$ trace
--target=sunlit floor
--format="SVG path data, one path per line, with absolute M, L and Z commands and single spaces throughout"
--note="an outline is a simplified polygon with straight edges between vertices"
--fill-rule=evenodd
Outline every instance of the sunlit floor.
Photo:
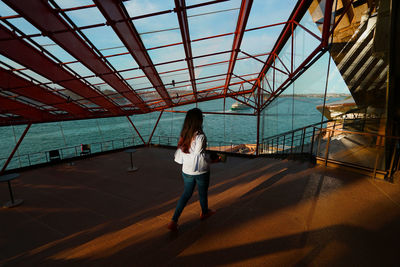
M 129 154 L 122 152 L 107 154 L 75 162 L 72 167 L 64 163 L 21 173 L 21 177 L 12 183 L 16 196 L 25 200 L 21 206 L 10 209 L 0 209 L 0 266 L 11 266 L 75 266 L 212 266 L 216 265 L 249 266 L 400 266 L 400 186 L 343 171 L 312 166 L 307 163 L 263 158 L 254 159 L 230 157 L 225 164 L 220 163 L 212 166 L 211 183 L 209 194 L 209 205 L 218 212 L 206 221 L 199 221 L 200 208 L 195 194 L 181 216 L 179 232 L 172 233 L 166 228 L 183 187 L 180 175 L 180 166 L 173 162 L 173 150 L 161 148 L 141 148 L 133 156 L 134 164 L 140 169 L 135 172 L 126 172 L 129 165 Z M 0 186 L 0 202 L 9 201 L 7 184 L 3 182 Z

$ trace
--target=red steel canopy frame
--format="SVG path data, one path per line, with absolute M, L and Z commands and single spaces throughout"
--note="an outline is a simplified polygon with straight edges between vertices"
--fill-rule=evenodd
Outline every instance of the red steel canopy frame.
M 4 90 L 12 93 L 16 93 L 20 95 L 43 103 L 65 111 L 73 115 L 73 118 L 85 118 L 90 116 L 90 112 L 78 105 L 74 103 L 69 102 L 65 102 L 65 99 L 61 97 L 42 87 L 38 86 L 11 72 L 0 67 L 0 87 Z M 15 88 L 11 89 L 8 88 Z
M 238 19 L 237 22 L 234 39 L 232 47 L 232 51 L 229 63 L 226 80 L 225 83 L 225 89 L 224 93 L 225 95 L 227 91 L 230 84 L 231 79 L 237 58 L 240 50 L 240 46 L 242 41 L 246 26 L 247 22 L 251 9 L 253 1 L 254 0 L 243 0 L 241 6 Z
M 17 1 L 3 0 L 7 4 L 29 21 L 36 27 L 45 33 L 49 32 L 48 37 L 77 59 L 80 62 L 98 76 L 104 80 L 112 87 L 119 92 L 126 98 L 145 112 L 148 110 L 143 100 L 138 97 L 136 93 L 129 88 L 126 83 L 115 74 L 112 71 L 87 44 L 67 23 L 59 14 L 55 13 L 47 1 L 33 1 L 15 0 Z
M 332 33 L 330 31 L 333 0 L 326 0 L 324 8 L 325 11 L 324 16 L 322 38 L 320 38 L 301 25 L 299 23 L 308 9 L 312 1 L 313 0 L 302 0 L 297 3 L 295 8 L 290 16 L 288 21 L 275 44 L 273 49 L 258 76 L 259 81 L 263 80 L 268 71 L 272 68 L 274 72 L 272 83 L 272 87 L 270 91 L 266 91 L 263 87 L 263 91 L 269 93 L 269 97 L 264 101 L 260 101 L 258 108 L 258 113 L 267 106 L 283 92 L 291 82 L 295 81 L 294 77 L 319 53 L 323 53 L 328 45 L 329 38 Z M 315 48 L 313 52 L 293 71 L 293 64 L 294 52 L 293 50 L 294 30 L 298 25 L 316 38 L 321 41 L 321 44 Z M 288 69 L 279 58 L 279 53 L 291 37 L 292 42 L 291 61 L 290 72 Z M 281 62 L 287 72 L 288 78 L 275 89 L 275 70 L 276 70 L 286 73 L 282 70 L 279 70 L 274 66 L 277 59 Z M 253 85 L 252 92 L 258 89 L 257 85 Z M 268 79 L 267 82 L 269 84 Z
M 34 0 L 27 1 L 17 0 L 2 0 L 19 14 L 0 18 L 0 54 L 24 67 L 19 69 L 0 68 L 1 81 L 0 102 L 0 126 L 67 120 L 125 116 L 163 110 L 178 106 L 228 97 L 233 98 L 250 106 L 258 113 L 285 89 L 306 64 L 310 61 L 327 46 L 329 37 L 332 33 L 329 26 L 332 4 L 332 0 L 326 0 L 325 17 L 322 38 L 318 37 L 299 23 L 311 3 L 311 0 L 299 0 L 287 21 L 250 29 L 246 29 L 247 20 L 250 16 L 253 0 L 242 0 L 235 31 L 191 40 L 187 10 L 227 1 L 218 0 L 187 6 L 184 0 L 175 0 L 175 9 L 155 12 L 130 18 L 122 1 L 95 0 L 93 5 L 60 9 L 53 0 L 48 1 Z M 163 45 L 156 47 L 146 48 L 133 23 L 135 20 L 166 14 L 176 12 L 182 42 Z M 297 25 L 322 42 L 297 69 L 293 71 L 293 65 L 285 66 L 279 56 L 280 51 L 292 36 Z M 245 31 L 253 31 L 278 25 L 285 25 L 272 50 L 259 55 L 252 55 L 240 50 Z M 103 56 L 100 50 L 91 43 L 81 30 L 90 28 L 110 26 L 122 42 L 127 52 Z M 204 55 L 192 55 L 191 43 L 234 35 L 232 49 L 227 51 L 217 51 Z M 101 23 L 76 27 L 66 12 L 96 7 L 105 18 L 105 23 Z M 247 58 L 257 59 L 263 55 L 269 55 L 256 80 L 248 78 L 254 74 L 235 75 L 235 61 Z M 147 51 L 178 45 L 183 45 L 186 58 L 154 64 Z M 71 62 L 62 62 L 55 60 L 45 48 L 34 42 L 32 37 L 46 36 L 77 59 Z M 131 54 L 139 67 L 117 71 L 108 63 L 107 58 Z M 190 81 L 178 81 L 175 88 L 167 90 L 159 75 L 179 73 L 183 71 L 189 71 Z M 41 33 L 25 34 L 7 21 L 16 18 L 24 18 L 37 28 Z M 205 77 L 195 77 L 195 69 L 227 64 L 227 72 Z M 193 59 L 220 55 L 230 53 L 230 61 L 216 61 L 194 67 Z M 95 87 L 101 84 L 89 83 L 88 78 L 99 77 L 117 92 L 107 96 Z M 284 83 L 276 86 L 275 79 L 269 80 L 264 77 L 269 69 L 283 73 L 289 77 Z M 75 62 L 80 62 L 95 74 L 84 77 L 74 72 L 68 65 Z M 187 68 L 158 72 L 155 66 L 172 64 L 187 61 Z M 139 88 L 132 88 L 126 81 L 146 77 L 153 87 Z M 51 81 L 30 81 L 21 77 L 20 71 L 29 70 Z M 124 78 L 120 73 L 141 68 L 145 76 Z M 82 99 L 66 97 L 57 93 L 58 89 L 50 90 L 52 85 L 63 86 L 59 91 L 71 91 Z M 259 97 L 265 92 L 271 95 L 265 102 Z M 125 105 L 117 101 L 121 96 L 129 101 Z M 182 89 L 190 85 L 194 91 L 188 92 Z M 260 87 L 261 81 L 267 85 L 269 89 Z M 284 68 L 279 68 L 274 63 L 279 61 Z M 238 57 L 241 51 L 246 57 Z M 24 101 L 24 97 L 33 101 Z
M 10 31 L 2 25 L 0 23 L 0 53 L 18 63 L 27 67 L 31 70 L 54 82 L 59 84 L 64 87 L 79 95 L 100 106 L 105 108 L 111 112 L 111 114 L 118 115 L 122 113 L 116 105 L 108 100 L 102 95 L 92 89 L 69 72 L 50 59 L 31 45 L 20 38 L 14 33 Z
M 175 0 L 176 12 L 178 17 L 182 39 L 184 47 L 189 73 L 194 96 L 197 101 L 197 96 L 196 79 L 194 69 L 192 53 L 190 35 L 189 31 L 189 27 L 187 17 L 185 0 Z
M 134 58 L 149 80 L 168 106 L 172 106 L 172 102 L 168 93 L 157 71 L 154 66 L 150 57 L 136 29 L 131 22 L 126 20 L 128 17 L 127 12 L 121 3 L 116 1 L 94 0 L 95 3 L 103 15 L 129 51 L 133 58 Z M 123 21 L 117 24 L 116 21 Z

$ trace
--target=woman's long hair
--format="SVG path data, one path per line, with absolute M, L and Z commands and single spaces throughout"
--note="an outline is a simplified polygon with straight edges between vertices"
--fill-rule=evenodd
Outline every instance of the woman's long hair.
M 189 148 L 190 150 L 191 143 L 196 134 L 204 134 L 202 127 L 203 121 L 203 115 L 201 110 L 197 108 L 193 108 L 187 112 L 181 132 L 180 137 L 180 139 L 178 143 L 178 148 L 179 148 L 185 153 L 189 153 Z M 202 149 L 205 150 L 206 146 L 206 138 L 205 138 Z

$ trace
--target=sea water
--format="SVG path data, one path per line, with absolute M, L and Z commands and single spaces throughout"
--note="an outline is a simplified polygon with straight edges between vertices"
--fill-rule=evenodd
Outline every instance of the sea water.
M 29 130 L 8 168 L 10 169 L 46 161 L 46 154 L 48 150 L 68 148 L 63 150 L 63 158 L 67 154 L 76 154 L 80 152 L 74 147 L 83 144 L 92 144 L 92 152 L 122 147 L 127 144 L 138 145 L 148 141 L 161 112 L 155 112 L 146 114 L 129 116 L 140 133 L 141 139 L 126 117 L 121 117 L 34 124 Z M 224 106 L 224 99 L 198 103 L 198 107 L 206 112 L 213 112 L 226 113 L 226 115 L 205 114 L 203 127 L 208 140 L 208 145 L 213 146 L 235 144 L 255 144 L 257 137 L 257 116 L 236 115 L 240 114 L 255 114 L 253 109 L 233 111 L 229 108 L 236 101 L 228 97 Z M 309 125 L 321 121 L 321 114 L 315 107 L 324 103 L 322 97 L 279 97 L 262 112 L 260 126 L 260 139 Z M 164 112 L 152 138 L 152 143 L 161 143 L 175 145 L 181 129 L 185 115 L 184 113 Z M 26 125 L 0 127 L 0 168 L 4 164 L 24 130 Z M 173 111 L 185 111 L 195 107 L 195 104 L 174 108 Z M 328 98 L 327 103 L 339 100 L 344 98 Z

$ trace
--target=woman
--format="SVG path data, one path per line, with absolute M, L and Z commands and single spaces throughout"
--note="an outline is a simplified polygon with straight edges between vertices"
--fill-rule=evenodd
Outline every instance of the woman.
M 182 175 L 184 183 L 184 191 L 177 204 L 176 209 L 171 221 L 168 225 L 169 230 L 177 230 L 178 225 L 177 223 L 180 216 L 189 199 L 190 199 L 197 183 L 198 188 L 199 198 L 202 212 L 199 218 L 203 220 L 209 217 L 215 213 L 215 211 L 208 209 L 208 192 L 210 172 L 209 169 L 209 164 L 205 152 L 207 140 L 202 128 L 203 120 L 203 115 L 201 109 L 195 108 L 188 111 L 185 118 L 181 133 L 177 151 L 175 153 L 175 161 L 180 164 L 182 164 Z

